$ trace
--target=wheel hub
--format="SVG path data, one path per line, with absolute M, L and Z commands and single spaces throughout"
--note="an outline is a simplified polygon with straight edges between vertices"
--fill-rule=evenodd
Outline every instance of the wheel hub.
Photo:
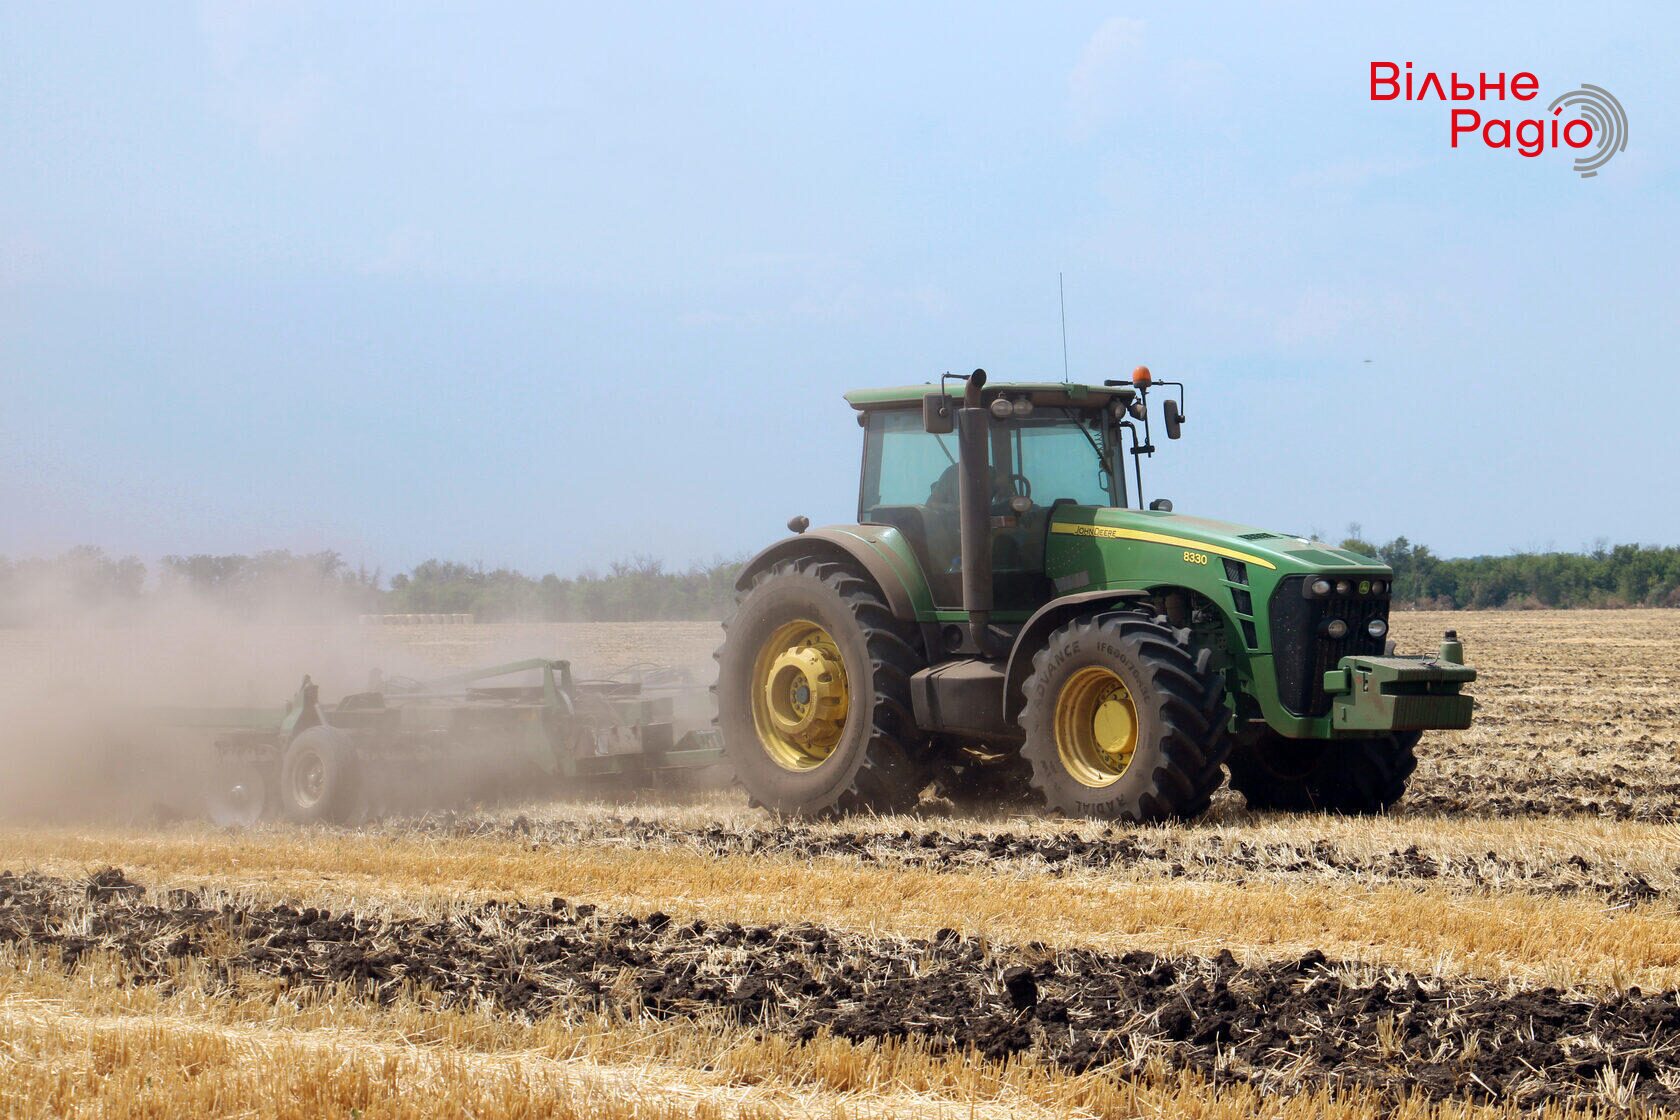
M 1077 670 L 1064 684 L 1056 700 L 1054 727 L 1058 755 L 1068 774 L 1085 787 L 1102 788 L 1113 784 L 1127 771 L 1135 755 L 1139 732 L 1136 708 L 1126 685 L 1115 672 L 1098 665 Z
M 755 724 L 767 753 L 779 766 L 791 770 L 811 769 L 826 760 L 840 740 L 850 706 L 844 662 L 832 637 L 818 624 L 802 620 L 779 627 L 762 646 L 754 666 L 753 701 Z

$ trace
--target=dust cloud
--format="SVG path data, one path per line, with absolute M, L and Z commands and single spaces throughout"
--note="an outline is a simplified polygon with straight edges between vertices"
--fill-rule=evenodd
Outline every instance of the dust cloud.
M 0 626 L 0 820 L 85 820 L 154 821 L 202 815 L 215 758 L 216 729 L 183 726 L 177 709 L 247 709 L 279 714 L 307 674 L 319 687 L 323 704 L 369 688 L 370 673 L 421 680 L 525 658 L 569 658 L 580 678 L 675 670 L 678 678 L 703 687 L 712 680 L 716 624 L 457 624 L 383 625 L 363 621 L 350 609 L 324 608 L 319 596 L 277 589 L 233 605 L 184 589 L 160 589 L 120 604 L 81 598 L 65 581 L 44 578 L 22 589 L 13 580 L 13 606 L 23 603 L 27 625 Z M 704 692 L 683 697 L 679 717 L 695 724 L 710 719 Z

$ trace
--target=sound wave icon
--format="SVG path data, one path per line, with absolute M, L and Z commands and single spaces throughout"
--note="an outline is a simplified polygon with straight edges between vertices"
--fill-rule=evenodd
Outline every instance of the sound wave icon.
M 1578 107 L 1580 115 L 1592 125 L 1596 144 L 1592 151 L 1575 159 L 1573 167 L 1584 178 L 1593 177 L 1618 152 L 1626 149 L 1628 129 L 1626 113 L 1617 98 L 1601 87 L 1593 84 L 1584 84 L 1579 88 L 1559 95 L 1548 108 L 1554 113 L 1561 107 Z

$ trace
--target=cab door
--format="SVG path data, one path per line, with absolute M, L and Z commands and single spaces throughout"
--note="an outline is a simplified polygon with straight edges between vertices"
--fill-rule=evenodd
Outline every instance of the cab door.
M 960 538 L 957 499 L 957 436 L 925 432 L 920 408 L 873 409 L 866 414 L 864 455 L 859 498 L 859 522 L 892 526 L 902 534 L 925 574 L 936 607 L 961 608 Z
M 1099 413 L 1080 413 L 1062 409 L 1042 409 L 1029 416 L 995 423 L 991 451 L 1000 494 L 993 504 L 993 560 L 995 609 L 1031 612 L 1055 596 L 1056 591 L 1046 572 L 1046 554 L 1051 517 L 1057 506 L 1116 506 L 1124 500 L 1116 496 L 1113 456 Z

